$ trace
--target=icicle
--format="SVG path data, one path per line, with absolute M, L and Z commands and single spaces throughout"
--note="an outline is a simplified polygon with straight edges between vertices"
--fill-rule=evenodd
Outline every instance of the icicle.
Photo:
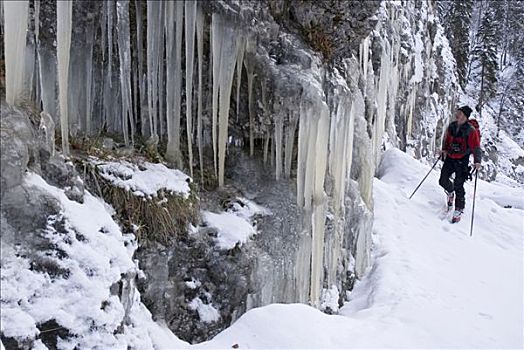
M 180 150 L 180 139 L 181 133 L 180 129 L 181 109 L 181 103 L 182 71 L 182 46 L 183 24 L 184 3 L 180 1 L 176 2 L 175 15 L 175 64 L 174 68 L 175 88 L 174 111 L 174 137 L 175 159 L 179 167 L 182 168 L 182 158 Z
M 40 14 L 40 1 L 35 1 L 34 4 L 34 22 L 35 28 L 34 30 L 35 40 L 36 45 L 39 37 L 39 33 L 40 21 L 39 22 Z
M 213 80 L 212 97 L 212 139 L 213 155 L 215 175 L 218 177 L 217 155 L 217 129 L 218 99 L 219 89 L 221 58 L 221 33 L 219 33 L 220 28 L 218 23 L 219 21 L 219 15 L 214 12 L 212 16 L 211 29 L 212 61 Z
M 285 178 L 289 178 L 291 173 L 291 169 L 293 157 L 293 149 L 296 130 L 298 123 L 298 114 L 294 111 L 290 112 L 289 124 L 286 129 L 285 153 L 284 166 L 284 172 Z
M 113 38 L 113 12 L 114 2 L 112 1 L 108 1 L 107 4 L 107 30 L 108 36 L 107 34 L 108 44 L 108 58 L 109 62 L 108 69 L 108 73 L 109 77 L 112 77 L 112 64 L 113 58 L 112 60 Z M 109 82 L 110 86 L 112 86 L 112 79 L 110 79 Z
M 238 121 L 239 117 L 240 105 L 240 92 L 241 82 L 242 70 L 243 60 L 245 49 L 246 41 L 244 36 L 240 36 L 239 39 L 240 40 L 238 48 L 237 57 L 236 74 L 237 78 L 236 85 L 236 120 Z
M 138 81 L 138 72 L 137 61 L 136 59 L 131 61 L 133 66 L 131 75 L 132 83 L 132 96 L 133 112 L 134 120 L 132 121 L 132 125 L 133 129 L 134 129 L 137 123 L 138 118 L 139 114 L 139 108 Z M 132 137 L 134 140 L 134 135 L 135 133 L 133 132 Z
M 137 79 L 138 81 L 139 97 L 138 108 L 140 111 L 141 128 L 141 132 L 142 136 L 146 136 L 148 133 L 148 111 L 143 107 L 147 105 L 146 83 L 147 79 L 144 75 L 144 56 L 143 33 L 143 21 L 142 6 L 140 1 L 135 1 L 136 14 L 137 38 L 137 47 L 138 69 L 138 75 Z M 152 132 L 149 130 L 149 134 Z
M 194 52 L 195 25 L 197 4 L 196 1 L 185 1 L 185 31 L 186 77 L 186 119 L 187 131 L 188 153 L 188 157 L 190 176 L 193 177 L 193 159 L 192 142 L 193 144 L 192 135 L 192 104 L 193 74 Z
M 386 117 L 388 89 L 391 69 L 391 62 L 389 52 L 390 48 L 388 42 L 384 40 L 381 61 L 380 73 L 377 96 L 377 117 L 375 121 L 375 130 L 373 140 L 373 152 L 375 152 L 375 165 L 378 165 L 380 158 L 379 148 L 382 142 L 382 138 L 384 133 Z
M 310 144 L 314 144 L 314 155 L 311 163 L 308 167 L 314 171 L 312 202 L 313 207 L 312 222 L 312 247 L 311 270 L 311 286 L 310 299 L 313 304 L 317 306 L 319 301 L 323 278 L 323 262 L 325 223 L 325 216 L 327 200 L 324 191 L 324 183 L 328 154 L 329 124 L 329 112 L 326 104 L 322 102 L 319 107 L 315 112 L 319 114 L 318 127 L 315 134 L 311 135 L 314 138 L 309 141 Z
M 326 198 L 324 191 L 324 180 L 328 156 L 329 122 L 329 112 L 327 106 L 318 96 L 314 96 L 312 101 L 305 100 L 301 102 L 300 115 L 299 140 L 297 178 L 297 202 L 305 211 L 311 215 L 311 264 L 310 287 L 310 300 L 312 304 L 317 305 L 319 300 L 323 273 L 323 262 Z
M 158 94 L 157 93 L 158 106 L 157 133 L 160 139 L 165 138 L 165 134 L 164 129 L 166 123 L 165 106 L 165 66 L 164 62 L 165 48 L 164 42 L 165 36 L 165 31 L 162 24 L 165 19 L 165 6 L 166 2 L 161 1 L 160 4 L 160 15 L 159 19 L 160 29 L 158 33 L 160 37 L 158 39 L 159 43 L 158 50 Z
M 199 156 L 201 182 L 203 185 L 203 159 L 202 136 L 202 97 L 203 89 L 202 82 L 203 48 L 203 44 L 204 36 L 203 38 L 204 24 L 204 17 L 201 9 L 198 7 L 197 14 L 197 20 L 196 22 L 197 32 L 198 74 L 198 89 L 197 93 L 198 97 L 197 108 L 197 140 Z
M 174 142 L 174 105 L 175 75 L 174 71 L 175 63 L 175 2 L 166 2 L 166 10 L 164 27 L 166 35 L 166 115 L 168 140 L 166 154 L 167 159 L 174 162 L 175 158 L 176 150 Z
M 262 96 L 261 100 L 263 112 L 263 118 L 267 117 L 268 113 L 267 104 L 267 95 L 266 82 L 263 80 L 261 80 L 261 92 Z M 268 163 L 267 162 L 267 156 L 269 145 L 270 134 L 268 130 L 267 132 L 267 136 L 264 147 L 264 164 Z M 249 136 L 254 138 L 253 133 Z M 252 129 L 254 129 L 254 125 L 253 124 Z M 251 130 L 251 126 L 250 124 L 250 128 Z
M 107 12 L 108 2 L 103 0 L 102 5 L 102 11 L 101 26 L 100 27 L 102 35 L 101 38 L 101 45 L 102 51 L 101 49 L 102 55 L 102 61 L 105 61 L 106 40 L 107 32 Z
M 35 51 L 36 39 L 33 31 L 27 31 L 26 43 L 23 56 L 21 57 L 24 63 L 23 74 L 22 72 L 23 81 L 21 91 L 24 98 L 34 101 L 36 101 L 35 66 Z
M 282 153 L 283 131 L 283 116 L 279 114 L 276 117 L 275 123 L 274 138 L 275 160 L 275 168 L 276 180 L 280 180 L 281 175 L 282 171 Z
M 147 4 L 147 74 L 148 89 L 149 124 L 151 136 L 154 138 L 158 137 L 157 123 L 158 119 L 158 110 L 157 106 L 158 96 L 158 74 L 160 37 L 159 32 L 159 27 L 161 2 L 155 1 L 148 1 Z
M 94 29 L 94 25 L 93 21 L 89 21 L 86 36 L 87 34 L 88 57 L 86 57 L 86 88 L 85 92 L 86 96 L 86 105 L 84 121 L 85 129 L 87 135 L 90 135 L 92 130 L 91 122 L 92 118 L 92 84 L 93 76 L 92 72 L 93 66 L 93 56 L 94 36 L 95 34 Z
M 219 42 L 220 60 L 220 67 L 219 108 L 218 125 L 219 129 L 218 134 L 218 183 L 221 188 L 224 184 L 225 156 L 228 137 L 228 123 L 230 104 L 230 99 L 236 60 L 236 56 L 238 41 L 236 38 L 237 34 L 235 30 L 227 25 L 222 18 L 215 17 L 212 19 L 219 19 L 218 27 L 220 32 L 219 36 L 220 40 Z
M 69 67 L 70 51 L 72 28 L 72 7 L 73 3 L 69 1 L 57 1 L 57 41 L 58 63 L 59 89 L 60 111 L 61 119 L 62 150 L 65 156 L 69 155 L 69 137 L 68 110 L 68 85 Z
M 4 9 L 4 43 L 6 86 L 6 101 L 13 106 L 24 94 L 24 73 L 26 38 L 29 1 L 3 1 Z
M 117 3 L 117 34 L 120 65 L 120 84 L 121 88 L 122 116 L 122 124 L 124 140 L 127 145 L 130 141 L 129 134 L 130 127 L 132 128 L 133 122 L 131 103 L 131 62 L 130 39 L 129 14 L 129 1 L 125 0 L 119 0 Z
M 341 96 L 331 121 L 331 128 L 329 142 L 329 168 L 333 181 L 332 199 L 334 212 L 337 219 L 341 214 L 341 210 L 345 196 L 345 187 L 348 170 L 351 165 L 350 160 L 351 160 L 352 140 L 353 136 L 352 134 L 354 114 L 355 107 L 350 104 L 348 95 Z
M 300 208 L 305 206 L 305 180 L 306 166 L 307 154 L 308 150 L 307 137 L 309 134 L 309 127 L 310 123 L 306 122 L 305 117 L 301 118 L 305 113 L 305 108 L 304 103 L 302 100 L 299 107 L 301 119 L 305 121 L 299 121 L 298 149 L 297 162 L 297 204 Z
M 250 151 L 250 156 L 254 156 L 254 123 L 253 100 L 253 84 L 255 75 L 251 66 L 247 64 L 246 60 L 245 65 L 247 71 L 248 85 L 248 101 L 249 123 L 249 129 Z M 265 90 L 263 90 L 263 97 L 265 100 Z

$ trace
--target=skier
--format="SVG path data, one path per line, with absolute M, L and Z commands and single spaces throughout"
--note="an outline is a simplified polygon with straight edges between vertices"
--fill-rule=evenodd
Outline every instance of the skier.
M 468 121 L 472 109 L 467 105 L 457 109 L 455 115 L 456 121 L 450 123 L 447 129 L 440 154 L 444 160 L 444 162 L 441 172 L 439 183 L 444 189 L 447 195 L 448 212 L 452 209 L 455 200 L 455 209 L 452 220 L 453 223 L 460 221 L 465 205 L 465 193 L 463 185 L 469 174 L 469 168 L 468 166 L 470 153 L 474 155 L 474 168 L 478 171 L 481 165 L 480 135 L 476 121 Z M 453 182 L 450 181 L 450 176 L 455 172 L 455 178 Z

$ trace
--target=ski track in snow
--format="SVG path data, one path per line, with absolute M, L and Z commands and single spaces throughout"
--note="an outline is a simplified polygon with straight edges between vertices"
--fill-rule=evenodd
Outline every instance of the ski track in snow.
M 236 343 L 242 348 L 391 348 L 523 348 L 523 265 L 524 189 L 478 181 L 473 237 L 469 236 L 474 182 L 466 182 L 466 209 L 461 222 L 454 224 L 438 217 L 445 205 L 445 196 L 438 184 L 439 171 L 433 171 L 410 201 L 408 197 L 429 168 L 396 149 L 387 151 L 379 171 L 380 177 L 374 180 L 375 215 L 371 266 L 365 277 L 356 284 L 349 300 L 337 316 L 326 315 L 309 306 L 298 304 L 274 304 L 249 311 L 230 327 L 208 342 L 196 346 L 200 348 L 229 348 Z

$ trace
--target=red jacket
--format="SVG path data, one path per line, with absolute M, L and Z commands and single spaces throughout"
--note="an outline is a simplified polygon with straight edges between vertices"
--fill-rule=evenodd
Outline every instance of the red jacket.
M 474 159 L 474 163 L 481 163 L 480 137 L 478 132 L 468 121 L 460 126 L 454 120 L 448 127 L 444 139 L 442 149 L 447 152 L 447 156 L 453 159 L 460 159 L 468 156 L 473 153 Z

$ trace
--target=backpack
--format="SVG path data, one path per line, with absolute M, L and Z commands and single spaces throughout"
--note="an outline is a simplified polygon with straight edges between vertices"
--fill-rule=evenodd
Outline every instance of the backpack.
M 480 127 L 478 121 L 475 119 L 468 119 L 468 123 L 474 128 L 476 133 L 477 133 L 479 139 L 479 143 L 481 139 Z

